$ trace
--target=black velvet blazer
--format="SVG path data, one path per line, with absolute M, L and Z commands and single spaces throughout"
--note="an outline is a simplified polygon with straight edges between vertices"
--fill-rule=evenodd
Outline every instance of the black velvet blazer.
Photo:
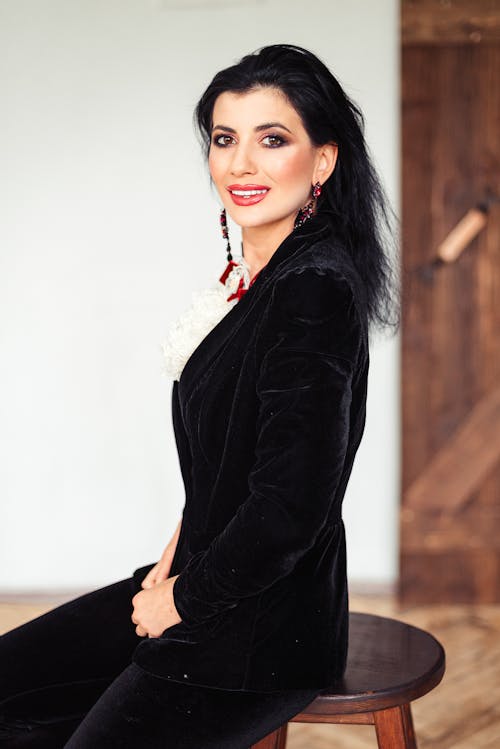
M 132 659 L 144 669 L 170 680 L 234 690 L 266 691 L 331 686 L 345 671 L 348 642 L 348 600 L 345 531 L 341 513 L 342 501 L 365 423 L 369 354 L 364 287 L 349 255 L 320 213 L 292 232 L 279 246 L 249 289 L 193 351 L 172 391 L 173 424 L 186 495 L 182 524 L 170 575 L 180 574 L 173 587 L 174 602 L 183 621 L 167 628 L 160 637 L 141 640 Z M 134 571 L 137 589 L 152 564 Z

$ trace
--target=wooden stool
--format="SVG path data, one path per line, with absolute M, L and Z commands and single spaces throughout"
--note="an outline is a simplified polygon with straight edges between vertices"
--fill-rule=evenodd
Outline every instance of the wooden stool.
M 442 679 L 445 669 L 445 652 L 439 641 L 426 631 L 394 619 L 351 611 L 349 621 L 349 645 L 346 671 L 336 690 L 321 693 L 301 712 L 292 718 L 292 722 L 367 724 L 375 725 L 379 749 L 417 749 L 413 725 L 410 703 L 436 687 Z M 254 745 L 251 749 L 286 749 L 287 723 Z

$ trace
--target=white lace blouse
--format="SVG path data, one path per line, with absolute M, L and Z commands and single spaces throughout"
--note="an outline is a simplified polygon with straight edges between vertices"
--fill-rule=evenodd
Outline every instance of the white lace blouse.
M 215 285 L 205 289 L 193 291 L 191 295 L 191 305 L 168 328 L 165 339 L 161 344 L 164 358 L 164 365 L 163 370 L 165 375 L 174 379 L 179 379 L 185 364 L 195 349 L 203 339 L 240 299 L 234 298 L 228 301 L 228 297 L 235 293 L 243 279 L 243 289 L 248 289 L 250 282 L 249 266 L 241 255 L 235 259 L 236 263 L 227 275 L 224 282 L 219 279 Z

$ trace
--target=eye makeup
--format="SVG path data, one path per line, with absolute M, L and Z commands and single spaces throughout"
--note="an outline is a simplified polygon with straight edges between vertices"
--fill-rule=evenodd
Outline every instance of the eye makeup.
M 271 139 L 275 141 L 274 145 L 268 144 L 263 144 L 268 148 L 278 148 L 288 143 L 288 140 L 281 135 L 274 133 L 270 133 L 263 137 L 261 142 L 267 139 Z M 212 144 L 222 148 L 226 147 L 228 144 L 220 141 L 221 138 L 232 138 L 232 136 L 227 134 L 219 134 L 212 137 Z

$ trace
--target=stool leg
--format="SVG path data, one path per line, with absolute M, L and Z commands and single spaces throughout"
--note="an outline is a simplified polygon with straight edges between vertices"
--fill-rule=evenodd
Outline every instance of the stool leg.
M 377 740 L 379 749 L 417 749 L 417 746 L 413 723 L 410 702 L 403 705 L 374 712 L 374 717 Z
M 288 724 L 285 724 L 278 729 L 265 737 L 256 744 L 255 743 L 250 749 L 286 749 L 287 732 Z

